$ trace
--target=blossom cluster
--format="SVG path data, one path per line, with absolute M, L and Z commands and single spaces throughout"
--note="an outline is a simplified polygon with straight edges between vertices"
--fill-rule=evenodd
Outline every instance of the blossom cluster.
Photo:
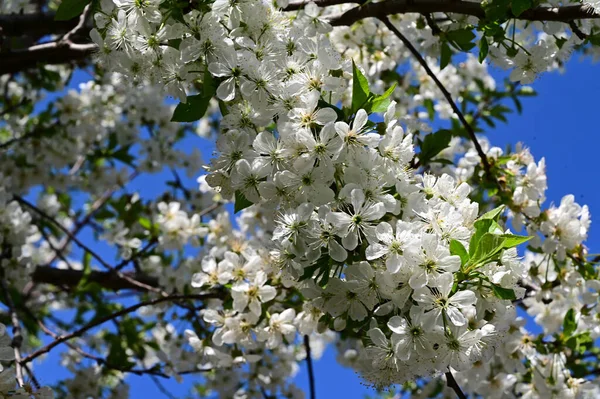
M 417 71 L 418 91 L 413 96 L 379 95 L 389 87 L 378 76 L 397 67 L 407 50 L 380 24 L 368 19 L 355 28 L 331 28 L 326 21 L 332 7 L 323 12 L 311 3 L 291 19 L 268 3 L 217 2 L 204 11 L 193 10 L 178 17 L 165 17 L 157 2 L 137 6 L 103 1 L 92 36 L 101 49 L 98 57 L 116 71 L 137 80 L 148 79 L 164 86 L 167 92 L 185 102 L 194 91 L 192 82 L 202 82 L 200 92 L 215 91 L 223 116 L 216 154 L 205 182 L 226 199 L 234 199 L 238 209 L 245 208 L 240 218 L 242 230 L 258 239 L 248 246 L 240 235 L 237 250 L 215 251 L 221 239 L 209 223 L 206 242 L 215 245 L 202 260 L 202 271 L 194 275 L 192 286 L 199 289 L 231 287 L 231 301 L 218 302 L 203 312 L 204 321 L 215 327 L 210 350 L 191 330 L 188 335 L 194 349 L 227 366 L 236 361 L 222 354 L 226 347 L 236 344 L 247 350 L 237 362 L 255 363 L 251 350 L 276 350 L 282 342 L 294 342 L 296 333 L 307 334 L 329 330 L 343 331 L 354 338 L 353 365 L 369 382 L 381 386 L 451 369 L 461 371 L 497 358 L 508 361 L 515 352 L 507 343 L 522 331 L 512 302 L 527 293 L 518 283 L 532 270 L 518 259 L 515 246 L 527 240 L 509 233 L 501 222 L 502 208 L 479 217 L 479 205 L 469 199 L 469 183 L 482 161 L 468 149 L 456 168 L 443 168 L 455 175 L 415 173 L 414 137 L 430 129 L 406 111 L 441 97 L 433 82 Z M 583 242 L 590 221 L 585 210 L 567 199 L 561 207 L 541 212 L 546 186 L 544 163 L 535 164 L 526 152 L 504 159 L 502 152 L 491 148 L 487 156 L 500 159 L 512 181 L 513 199 L 508 205 L 516 229 L 526 223 L 533 247 L 557 252 L 560 259 Z M 511 79 L 527 83 L 539 72 L 554 67 L 578 40 L 573 34 L 556 45 L 560 33 L 512 55 L 509 46 L 492 46 L 490 53 L 495 63 L 514 68 Z M 453 95 L 466 86 L 478 91 L 476 80 L 493 89 L 495 82 L 471 55 L 461 70 L 448 66 L 437 70 Z M 417 39 L 419 49 L 429 55 L 437 55 L 432 32 L 411 15 L 394 18 L 392 22 Z M 514 24 L 513 43 L 525 46 L 534 29 Z M 433 110 L 449 118 L 453 113 L 446 103 L 436 102 Z M 303 293 L 304 304 L 289 303 L 294 288 Z M 369 114 L 386 111 L 382 123 L 369 119 Z M 536 351 L 533 360 L 545 365 L 550 361 Z M 517 360 L 506 367 L 507 375 L 515 372 Z M 471 391 L 485 394 L 485 387 L 472 386 Z M 540 224 L 528 223 L 546 214 Z M 357 84 L 370 86 L 361 94 Z M 513 386 L 517 380 L 511 377 L 504 382 Z M 264 240 L 272 230 L 272 245 Z M 448 31 L 461 26 L 450 25 L 441 28 Z M 173 39 L 182 39 L 175 45 L 166 44 Z
M 287 2 L 218 0 L 191 5 L 159 1 L 101 0 L 90 36 L 98 46 L 97 61 L 110 72 L 69 92 L 36 118 L 37 131 L 24 118 L 2 115 L 3 140 L 32 140 L 30 146 L 13 146 L 0 163 L 9 178 L 0 178 L 0 243 L 9 254 L 1 260 L 8 282 L 23 289 L 36 266 L 53 264 L 75 270 L 90 266 L 56 254 L 61 243 L 13 197 L 43 184 L 37 207 L 64 226 L 77 228 L 77 214 L 62 192 L 81 191 L 100 199 L 140 173 L 182 168 L 192 177 L 201 170 L 201 156 L 175 147 L 185 132 L 208 136 L 219 127 L 215 155 L 195 194 L 186 189 L 175 172 L 174 191 L 181 190 L 184 200 L 167 194 L 146 204 L 136 195 L 124 195 L 96 213 L 98 239 L 118 248 L 121 268 L 131 261 L 136 272 L 155 278 L 157 287 L 143 286 L 150 296 L 192 292 L 203 299 L 200 308 L 181 302 L 140 309 L 135 317 L 150 319 L 141 344 L 120 354 L 119 360 L 136 370 L 173 376 L 202 372 L 206 391 L 224 397 L 303 396 L 291 381 L 310 346 L 315 359 L 329 342 L 339 337 L 340 363 L 353 367 L 369 384 L 379 387 L 420 380 L 431 395 L 442 388 L 439 379 L 421 378 L 452 372 L 466 393 L 488 397 L 597 397 L 599 388 L 571 365 L 600 334 L 596 307 L 600 283 L 584 246 L 590 223 L 589 210 L 566 195 L 558 206 L 543 207 L 547 186 L 544 159 L 537 162 L 525 147 L 508 154 L 480 139 L 487 161 L 467 142 L 457 136 L 428 163 L 429 118 L 455 119 L 455 112 L 437 84 L 406 45 L 378 20 L 370 17 L 351 26 L 336 26 L 335 18 L 352 7 L 348 4 L 319 9 L 313 2 L 287 13 Z M 597 22 L 526 23 L 513 19 L 495 27 L 444 13 L 423 16 L 407 13 L 389 19 L 410 40 L 454 99 L 478 98 L 497 88 L 481 56 L 484 42 L 490 63 L 508 69 L 513 82 L 530 83 L 543 71 L 559 68 L 596 28 Z M 127 397 L 126 369 L 108 371 L 108 362 L 71 347 L 62 362 L 74 375 L 56 388 L 63 397 Z M 76 342 L 107 358 L 114 357 L 113 344 L 102 340 L 112 333 L 101 328 Z M 475 24 L 480 32 L 480 59 L 469 53 L 457 66 L 437 58 L 473 45 Z M 41 292 L 38 302 L 49 300 L 56 309 L 77 301 L 60 292 Z M 223 200 L 236 202 L 237 229 L 226 211 L 201 220 Z M 529 334 L 514 306 L 521 306 L 542 329 L 542 334 Z M 28 89 L 22 82 L 0 77 L 9 94 L 19 99 Z M 163 92 L 181 100 L 178 107 L 164 105 Z M 187 320 L 190 327 L 182 334 L 171 321 Z M 14 376 L 5 369 L 0 379 L 14 388 Z M 0 7 L 10 12 L 28 2 L 14 1 Z M 168 122 L 196 120 L 206 115 L 195 127 Z M 516 246 L 528 242 L 524 260 L 518 256 Z M 48 68 L 64 80 L 66 68 Z M 487 104 L 482 102 L 473 115 L 485 114 Z M 512 33 L 500 41 L 493 29 Z M 528 237 L 511 234 L 507 223 Z M 34 397 L 50 396 L 45 389 Z

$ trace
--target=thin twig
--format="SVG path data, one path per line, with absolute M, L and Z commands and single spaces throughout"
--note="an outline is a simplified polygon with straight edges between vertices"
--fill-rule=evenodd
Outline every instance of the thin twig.
M 449 369 L 449 371 L 445 373 L 447 385 L 449 388 L 453 389 L 459 399 L 467 399 L 467 397 L 463 392 L 454 377 L 451 371 Z
M 94 201 L 83 218 L 75 223 L 74 226 L 68 235 L 66 240 L 60 244 L 60 251 L 63 252 L 72 240 L 71 237 L 75 237 L 86 225 L 90 223 L 96 212 L 110 200 L 116 191 L 122 188 L 136 178 L 140 173 L 136 170 L 128 176 L 127 181 L 122 184 L 117 184 L 104 192 L 99 198 Z M 46 263 L 49 265 L 56 259 L 54 257 L 50 262 Z
M 125 267 L 125 266 L 131 262 L 133 262 L 141 256 L 150 251 L 155 248 L 153 248 L 157 243 L 158 242 L 156 238 L 153 238 L 147 243 L 145 247 L 133 254 L 130 258 L 126 259 L 125 259 L 118 264 L 114 266 L 114 270 L 118 271 Z
M 15 194 L 13 196 L 15 200 L 21 204 L 26 206 L 32 210 L 44 219 L 48 221 L 57 227 L 62 231 L 74 242 L 98 261 L 102 265 L 108 269 L 111 269 L 111 266 L 105 261 L 96 253 L 86 245 L 83 243 L 65 227 L 48 214 L 31 203 L 23 198 Z
M 156 377 L 157 376 L 150 376 L 150 377 L 160 392 L 168 398 L 171 399 L 176 399 L 176 397 L 170 393 Z
M 310 399 L 316 399 L 315 380 L 313 366 L 311 353 L 310 340 L 308 335 L 304 335 L 304 344 L 306 352 L 306 359 L 309 378 L 310 394 Z
M 95 320 L 75 331 L 58 337 L 53 341 L 24 358 L 19 362 L 23 364 L 27 363 L 48 352 L 60 344 L 73 338 L 78 337 L 93 328 L 124 315 L 131 313 L 144 306 L 152 306 L 164 302 L 191 299 L 202 300 L 215 297 L 214 293 L 209 292 L 204 294 L 174 295 L 162 297 L 153 300 L 145 301 L 133 305 L 111 314 Z
M 448 91 L 428 65 L 426 61 L 412 44 L 390 21 L 387 17 L 382 17 L 381 20 L 386 26 L 390 30 L 396 35 L 413 55 L 425 70 L 427 74 L 435 83 L 458 117 L 459 120 L 467 132 L 480 158 L 487 176 L 493 181 L 495 180 L 493 176 L 489 162 L 486 155 L 477 139 L 476 135 L 472 127 L 466 120 L 464 116 L 452 98 L 451 94 Z
M 587 35 L 581 31 L 581 30 L 577 25 L 575 21 L 569 21 L 569 25 L 572 31 L 579 39 L 583 41 L 587 39 L 588 37 L 588 35 Z
M 22 332 L 15 305 L 5 280 L 3 270 L 2 272 L 2 277 L 0 280 L 1 287 L 3 292 L 3 296 L 10 315 L 11 320 L 13 337 L 11 344 L 13 348 L 15 357 L 15 369 L 16 379 L 20 387 L 24 386 L 23 369 L 21 366 L 21 347 L 23 340 Z
M 0 111 L 0 116 L 3 116 L 26 104 L 27 104 L 31 101 L 27 98 L 25 97 L 16 103 L 3 109 L 4 110 Z

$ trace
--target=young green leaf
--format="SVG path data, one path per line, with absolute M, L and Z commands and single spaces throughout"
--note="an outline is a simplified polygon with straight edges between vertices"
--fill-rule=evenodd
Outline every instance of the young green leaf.
M 254 204 L 246 198 L 242 192 L 238 190 L 238 191 L 235 192 L 235 197 L 234 212 L 236 213 Z
M 448 147 L 452 136 L 451 132 L 448 130 L 439 130 L 438 132 L 431 134 L 426 135 L 422 142 L 420 147 L 421 151 L 419 154 L 419 158 L 421 165 L 425 165 L 444 149 Z
M 208 68 L 206 68 L 203 75 L 203 96 L 211 98 L 212 97 L 216 94 L 216 89 L 217 91 L 218 84 L 215 80 L 212 75 L 209 71 Z
M 440 70 L 442 70 L 450 63 L 452 55 L 452 51 L 446 41 L 441 44 Z
M 504 241 L 503 248 L 507 249 L 515 247 L 530 240 L 533 237 L 527 236 L 523 236 L 508 234 L 504 234 L 500 236 L 505 239 Z
M 360 108 L 365 106 L 370 94 L 368 82 L 366 78 L 358 68 L 353 61 L 353 79 L 352 102 L 352 111 L 355 112 L 359 110 Z
M 478 220 L 485 219 L 491 219 L 497 221 L 504 210 L 505 209 L 505 205 L 500 205 L 500 206 L 486 213 L 478 218 Z
M 477 246 L 470 259 L 469 264 L 478 266 L 483 265 L 491 261 L 493 261 L 503 248 L 504 239 L 497 235 L 489 233 L 485 233 L 480 239 L 477 243 Z
M 461 261 L 461 266 L 463 266 L 468 262 L 470 257 L 462 243 L 456 240 L 451 240 L 450 243 L 450 252 L 452 255 L 456 255 L 460 257 Z
M 504 288 L 498 285 L 492 283 L 492 289 L 495 296 L 501 299 L 510 300 L 516 300 L 516 296 L 514 290 L 512 289 Z
M 464 51 L 467 51 L 473 48 L 475 45 L 472 41 L 476 36 L 471 29 L 465 29 L 460 29 L 448 32 L 446 32 L 446 38 L 453 43 L 459 48 Z
M 480 38 L 479 45 L 479 54 L 478 59 L 481 64 L 484 61 L 488 54 L 489 50 L 489 45 L 486 37 L 484 36 Z
M 211 97 L 206 97 L 201 94 L 187 96 L 186 103 L 179 103 L 175 109 L 171 121 L 174 122 L 193 122 L 202 118 L 207 110 Z
M 577 323 L 575 317 L 575 313 L 574 309 L 569 309 L 569 310 L 566 314 L 563 320 L 563 334 L 568 337 L 572 335 L 575 331 L 577 327 Z
M 368 112 L 377 113 L 385 112 L 391 102 L 389 98 L 395 89 L 397 84 L 395 82 L 386 92 L 381 95 L 375 97 L 371 102 Z
M 469 255 L 472 256 L 477 248 L 480 240 L 484 234 L 493 233 L 499 226 L 494 220 L 490 219 L 481 219 L 476 221 L 474 225 L 475 229 L 475 232 L 472 236 L 469 245 Z
M 82 13 L 84 9 L 92 0 L 63 0 L 57 10 L 54 19 L 56 21 L 64 21 L 72 19 L 78 16 Z
M 532 0 L 512 0 L 511 3 L 511 10 L 514 15 L 514 16 L 518 17 L 519 16 L 525 11 L 532 7 Z

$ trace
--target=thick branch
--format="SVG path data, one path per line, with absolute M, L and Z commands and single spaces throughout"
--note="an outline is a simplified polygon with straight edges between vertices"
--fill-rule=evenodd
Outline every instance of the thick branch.
M 77 23 L 76 19 L 65 21 L 54 21 L 54 13 L 36 13 L 34 14 L 10 14 L 0 15 L 0 28 L 2 36 L 18 36 L 22 35 L 33 36 L 60 34 L 67 32 L 73 28 Z
M 316 0 L 312 1 L 319 7 L 323 8 L 334 5 L 347 4 L 359 4 L 362 2 L 360 1 L 336 0 Z M 308 4 L 308 1 L 296 1 L 294 2 L 290 2 L 287 7 L 282 10 L 284 11 L 294 11 L 302 9 Z
M 139 291 L 149 291 L 144 286 L 159 288 L 158 279 L 144 274 L 121 273 L 130 277 L 126 280 L 116 273 L 109 271 L 105 272 L 99 271 L 93 271 L 85 278 L 88 282 L 97 284 L 106 289 L 116 291 L 128 289 Z M 76 287 L 84 276 L 83 270 L 59 269 L 48 266 L 38 266 L 33 273 L 31 277 L 34 282 L 40 284 L 48 284 L 56 286 Z M 142 284 L 136 284 L 131 282 L 132 280 Z
M 331 17 L 329 21 L 333 26 L 343 26 L 350 25 L 362 19 L 370 17 L 382 18 L 389 15 L 407 13 L 415 13 L 426 14 L 440 12 L 474 16 L 480 19 L 485 18 L 485 10 L 480 3 L 467 1 L 429 0 L 388 0 L 377 3 L 371 3 L 353 8 L 340 15 Z M 587 5 L 573 5 L 560 7 L 537 7 L 524 12 L 516 18 L 521 20 L 538 21 L 558 21 L 567 22 L 580 19 L 591 19 L 600 18 L 600 14 L 596 13 Z M 515 16 L 508 15 L 509 19 Z
M 62 64 L 83 61 L 96 51 L 97 46 L 93 43 L 89 44 L 55 43 L 54 42 L 45 44 L 33 46 L 26 49 L 17 51 L 2 53 L 0 55 L 1 60 L 0 65 L 0 75 L 20 72 L 34 67 L 40 64 Z

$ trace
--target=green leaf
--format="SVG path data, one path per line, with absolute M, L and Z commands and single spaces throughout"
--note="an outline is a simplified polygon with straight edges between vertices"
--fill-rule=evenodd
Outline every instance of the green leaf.
M 494 260 L 503 248 L 504 239 L 496 234 L 486 233 L 481 237 L 477 243 L 476 249 L 473 252 L 470 259 L 469 264 L 479 266 Z
M 390 105 L 391 101 L 389 98 L 394 91 L 398 83 L 394 83 L 386 92 L 381 95 L 375 97 L 371 102 L 369 111 L 373 113 L 379 113 L 386 112 L 389 105 Z
M 54 19 L 56 21 L 64 21 L 69 20 L 78 16 L 82 13 L 84 9 L 92 0 L 63 0 L 57 10 Z
M 421 165 L 427 164 L 427 163 L 443 150 L 448 147 L 452 136 L 451 132 L 448 130 L 440 130 L 435 133 L 431 134 L 425 136 L 420 146 L 421 150 L 419 154 L 419 158 Z
M 460 29 L 452 31 L 446 32 L 446 36 L 451 40 L 458 42 L 469 42 L 475 38 L 476 36 L 471 29 L 463 28 L 465 29 Z
M 152 230 L 152 223 L 149 219 L 144 217 L 140 217 L 138 221 L 138 222 L 144 229 L 148 230 Z
M 92 272 L 91 263 L 91 261 L 92 257 L 90 253 L 86 251 L 84 253 L 82 262 L 83 270 L 82 276 L 77 285 L 76 290 L 81 291 L 79 290 L 83 290 L 88 283 L 89 278 Z
M 478 220 L 487 219 L 491 219 L 495 221 L 497 221 L 504 210 L 505 209 L 505 205 L 500 205 L 500 206 L 484 214 L 478 218 Z
M 484 61 L 487 56 L 489 51 L 489 47 L 487 39 L 484 35 L 480 40 L 479 43 L 479 54 L 478 59 L 481 64 Z
M 500 20 L 506 19 L 510 5 L 510 0 L 491 0 L 487 2 L 481 4 L 484 8 L 487 19 L 491 21 Z
M 448 32 L 445 33 L 445 36 L 449 43 L 463 51 L 468 51 L 472 49 L 475 45 L 472 41 L 475 39 L 476 35 L 471 29 L 466 28 L 464 29 L 460 29 Z
M 218 85 L 217 83 L 209 71 L 207 67 L 204 72 L 203 79 L 203 93 L 204 97 L 208 97 L 210 98 L 214 96 L 216 92 Z
M 334 105 L 331 104 L 321 99 L 318 102 L 318 107 L 321 108 L 332 108 L 336 113 L 337 119 L 335 120 L 343 120 L 347 117 L 346 116 L 342 110 Z
M 577 327 L 577 323 L 575 317 L 575 313 L 574 309 L 569 309 L 569 310 L 566 314 L 563 321 L 563 334 L 568 337 L 572 335 L 575 331 Z
M 352 102 L 352 111 L 353 113 L 365 106 L 370 94 L 368 82 L 366 78 L 358 68 L 353 61 L 353 79 Z
M 313 264 L 304 268 L 304 272 L 298 281 L 303 281 L 313 277 L 315 277 L 315 282 L 321 287 L 325 286 L 328 282 L 330 276 L 331 264 L 331 258 L 327 255 L 320 258 Z
M 124 146 L 126 147 L 122 147 L 116 151 L 111 154 L 112 157 L 130 166 L 133 166 L 133 162 L 135 159 L 135 157 L 129 153 L 130 146 Z
M 511 8 L 512 12 L 516 17 L 520 16 L 523 12 L 531 8 L 532 6 L 532 1 L 530 0 L 512 0 L 511 4 Z
M 200 94 L 188 96 L 186 103 L 179 103 L 175 109 L 171 121 L 174 122 L 193 122 L 202 118 L 207 110 L 211 97 L 206 97 Z
M 468 262 L 470 258 L 463 244 L 460 242 L 456 240 L 451 240 L 449 249 L 450 249 L 450 254 L 459 256 L 461 260 L 461 266 L 463 266 Z
M 238 191 L 235 192 L 235 197 L 234 212 L 236 213 L 254 204 L 246 198 L 242 192 L 238 190 Z
M 448 42 L 443 42 L 441 46 L 440 71 L 441 70 L 442 70 L 450 63 L 452 55 L 452 51 L 447 43 Z
M 482 219 L 478 220 L 474 223 L 475 231 L 470 240 L 469 247 L 469 254 L 472 258 L 479 244 L 479 242 L 483 236 L 488 233 L 493 233 L 500 227 L 494 220 L 490 219 Z
M 433 121 L 435 117 L 435 111 L 434 104 L 432 99 L 427 98 L 427 99 L 424 100 L 423 105 L 426 109 L 428 114 L 429 119 Z
M 512 289 L 504 288 L 498 285 L 491 283 L 492 289 L 495 296 L 501 299 L 510 300 L 516 300 L 516 296 L 514 290 Z
M 528 241 L 533 237 L 529 236 L 523 236 L 508 234 L 504 234 L 500 236 L 505 239 L 503 244 L 503 248 L 506 249 L 512 248 L 517 246 Z

